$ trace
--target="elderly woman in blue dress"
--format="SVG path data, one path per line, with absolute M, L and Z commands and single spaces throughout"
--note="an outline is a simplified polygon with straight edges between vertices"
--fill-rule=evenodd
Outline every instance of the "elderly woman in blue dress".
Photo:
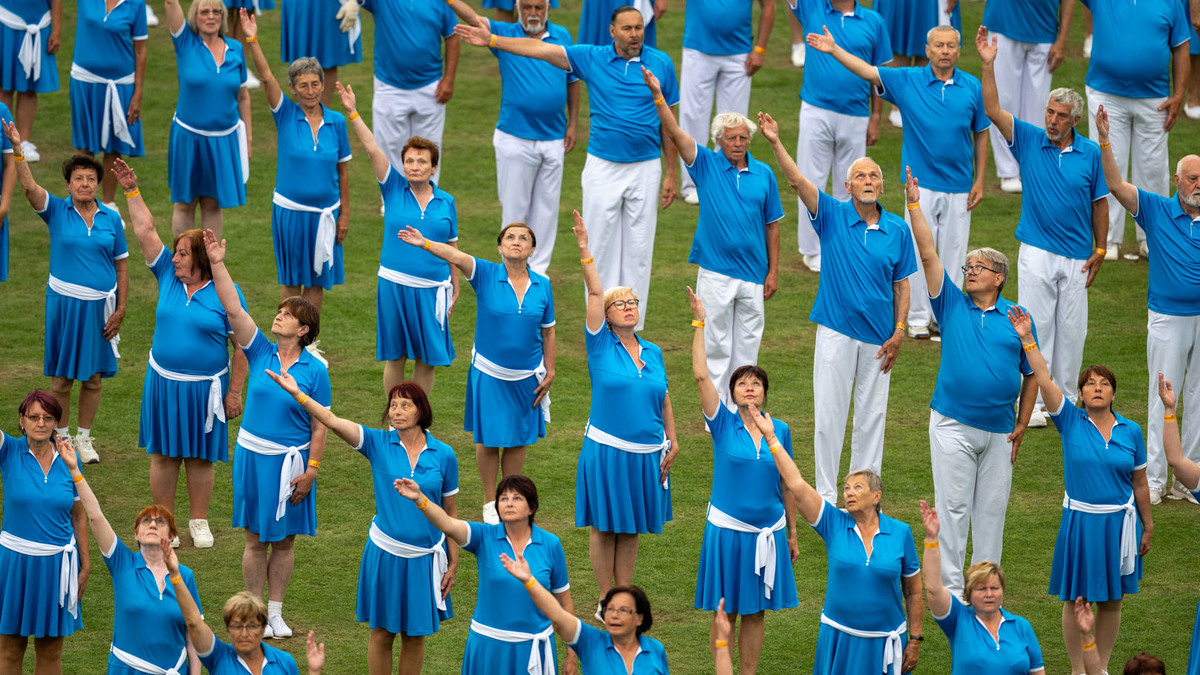
M 369 622 L 368 665 L 370 675 L 387 675 L 393 671 L 393 649 L 396 635 L 401 637 L 398 673 L 418 673 L 423 663 L 426 637 L 440 631 L 440 622 L 454 616 L 449 593 L 455 582 L 459 552 L 438 529 L 421 517 L 413 503 L 398 494 L 393 484 L 397 476 L 410 476 L 451 519 L 457 517 L 458 465 L 453 449 L 427 432 L 433 421 L 433 412 L 424 390 L 413 382 L 401 382 L 389 392 L 383 421 L 390 429 L 373 429 L 339 417 L 301 391 L 291 374 L 267 373 L 311 415 L 362 454 L 370 462 L 376 509 L 360 564 L 356 611 L 358 621 Z
M 320 62 L 310 57 L 293 60 L 288 70 L 288 82 L 293 98 L 285 97 L 258 42 L 258 29 L 254 16 L 242 8 L 240 12 L 241 25 L 249 41 L 248 50 L 259 76 L 277 128 L 277 155 L 276 186 L 273 198 L 272 229 L 281 299 L 301 295 L 320 310 L 324 291 L 344 282 L 343 242 L 349 227 L 349 203 L 348 165 L 351 155 L 345 117 L 322 104 L 326 80 Z
M 77 417 L 78 435 L 72 440 L 85 463 L 99 462 L 90 433 L 100 402 L 103 379 L 116 375 L 118 332 L 125 315 L 128 286 L 127 258 L 128 251 L 120 218 L 116 212 L 99 204 L 97 197 L 104 171 L 100 164 L 87 155 L 76 155 L 63 162 L 63 174 L 68 194 L 66 198 L 55 197 L 36 182 L 22 153 L 14 151 L 17 178 L 29 203 L 48 226 L 50 241 L 50 271 L 46 296 L 43 374 L 51 378 L 51 390 L 64 412 L 56 425 L 59 436 L 68 438 L 71 394 L 77 380 L 80 384 Z M 20 147 L 20 137 L 14 125 L 4 122 L 4 131 L 14 148 Z
M 83 627 L 79 605 L 90 570 L 86 516 L 69 470 L 56 447 L 54 427 L 62 412 L 56 399 L 47 391 L 37 390 L 28 394 L 19 406 L 19 427 L 25 435 L 17 439 L 0 431 L 0 477 L 3 489 L 3 521 L 0 525 L 0 673 L 20 673 L 29 638 L 33 636 L 36 673 L 56 674 L 62 672 L 61 659 L 64 637 Z
M 330 83 L 336 82 L 338 78 L 338 68 L 344 65 L 362 62 L 362 30 L 358 0 L 340 0 L 341 6 L 327 0 L 289 0 L 281 4 L 281 16 L 280 52 L 283 61 L 291 63 L 305 57 L 315 58 L 324 69 L 324 81 Z M 326 106 L 331 105 L 335 92 L 334 86 L 328 86 L 323 90 L 322 101 Z
M 496 477 L 499 469 L 505 478 L 522 472 L 527 446 L 544 437 L 549 415 L 549 389 L 555 377 L 555 313 L 551 286 L 547 278 L 529 268 L 528 261 L 536 245 L 536 236 L 525 223 L 512 223 L 502 228 L 496 239 L 502 263 L 486 261 L 461 252 L 457 247 L 427 239 L 420 230 L 410 226 L 397 234 L 402 241 L 425 250 L 461 270 L 477 294 L 475 342 L 472 349 L 472 364 L 468 373 L 463 428 L 474 433 L 477 463 L 485 497 L 482 516 L 487 524 L 499 524 L 495 501 L 497 496 Z
M 75 40 L 69 87 L 72 144 L 77 151 L 92 155 L 103 153 L 104 179 L 102 183 L 102 201 L 111 209 L 116 210 L 115 197 L 117 183 L 111 169 L 113 161 L 122 156 L 144 157 L 141 112 L 146 67 L 148 35 L 144 0 L 125 0 L 114 5 L 108 0 L 81 0 L 77 4 Z
M 62 13 L 63 0 L 0 0 L 0 102 L 14 112 L 22 139 L 21 149 L 33 163 L 40 160 L 38 149 L 31 141 L 34 122 L 38 108 L 38 94 L 55 92 L 60 88 L 55 55 L 61 45 Z
M 196 227 L 195 210 L 200 209 L 200 229 L 212 229 L 219 237 L 224 229 L 222 209 L 245 205 L 246 185 L 249 174 L 249 150 L 252 138 L 250 97 L 246 85 L 248 73 L 242 44 L 225 36 L 228 12 L 220 0 L 194 0 L 185 16 L 179 0 L 165 0 L 165 12 L 175 49 L 179 88 L 178 101 L 171 127 L 168 154 L 168 179 L 173 207 L 172 230 L 175 235 Z
M 410 138 L 402 149 L 403 173 L 394 168 L 376 142 L 375 136 L 356 111 L 356 97 L 352 89 L 337 83 L 338 93 L 351 125 L 365 149 L 381 190 L 385 211 L 376 300 L 376 359 L 384 362 L 384 387 L 387 392 L 404 379 L 407 360 L 413 360 L 412 380 L 429 393 L 434 383 L 434 366 L 449 366 L 456 355 L 450 337 L 448 319 L 459 294 L 459 276 L 455 267 L 404 245 L 392 232 L 402 233 L 407 226 L 419 225 L 427 240 L 457 249 L 457 217 L 454 198 L 436 186 L 432 179 L 438 165 L 439 153 L 437 145 L 421 137 Z
M 532 480 L 521 474 L 504 477 L 498 485 L 497 509 L 502 523 L 488 524 L 460 520 L 449 514 L 424 492 L 420 484 L 409 478 L 396 479 L 393 486 L 400 495 L 410 500 L 426 519 L 456 544 L 477 557 L 478 587 L 475 609 L 466 643 L 461 671 L 463 675 L 490 675 L 494 673 L 528 673 L 532 675 L 555 675 L 556 665 L 553 624 L 532 600 L 525 585 L 505 570 L 501 555 L 515 560 L 518 555 L 523 556 L 535 581 L 549 591 L 568 615 L 574 614 L 564 551 L 559 538 L 533 524 L 539 505 L 537 489 Z M 568 651 L 563 672 L 574 673 L 577 668 L 575 653 Z
M 1123 595 L 1137 593 L 1142 572 L 1142 557 L 1149 551 L 1154 530 L 1146 471 L 1147 455 L 1141 427 L 1112 409 L 1117 384 L 1115 374 L 1103 365 L 1086 366 L 1077 381 L 1080 407 L 1072 405 L 1053 380 L 1033 335 L 1030 316 L 1017 306 L 1009 310 L 1009 318 L 1021 341 L 1047 409 L 1061 436 L 1065 490 L 1060 527 L 1056 540 L 1048 591 L 1062 599 L 1062 629 L 1073 672 L 1083 672 L 1083 652 L 1075 623 L 1073 603 L 1080 596 L 1098 604 L 1095 623 L 1096 645 L 1102 665 L 1106 667 L 1119 631 Z

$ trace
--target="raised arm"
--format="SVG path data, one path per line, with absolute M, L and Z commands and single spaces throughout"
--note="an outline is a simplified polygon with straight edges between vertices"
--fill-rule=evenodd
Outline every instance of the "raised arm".
M 204 622 L 201 612 L 184 581 L 179 569 L 179 563 L 175 551 L 170 545 L 170 539 L 168 535 L 164 535 L 161 541 L 164 559 L 169 575 L 169 579 L 175 592 L 177 602 L 187 625 L 189 637 L 197 652 L 201 654 L 211 653 L 215 638 L 213 632 Z
M 937 512 L 924 500 L 919 500 L 920 512 L 925 531 L 923 560 L 922 565 L 925 589 L 930 611 L 935 618 L 945 617 L 949 612 L 952 601 L 952 594 L 943 584 L 941 576 L 941 565 L 938 535 L 940 528 Z
M 332 411 L 309 397 L 301 391 L 292 376 L 286 373 L 279 375 L 267 369 L 266 374 L 297 401 L 312 418 L 331 431 L 353 447 L 358 448 L 362 442 L 359 424 L 336 416 Z
M 1119 168 L 1109 140 L 1110 123 L 1104 106 L 1099 105 L 1095 118 L 1097 136 L 1096 141 L 1100 144 L 1102 165 L 1107 186 L 1111 193 L 1124 208 L 1132 214 L 1137 214 L 1139 207 L 1139 200 L 1137 187 L 1125 180 Z
M 1076 623 L 1080 633 L 1080 643 L 1083 647 L 1083 658 L 1086 675 L 1108 675 L 1100 659 L 1096 644 L 1094 632 L 1094 616 L 1089 602 L 1081 596 L 1076 598 L 1074 608 Z
M 706 312 L 701 300 L 689 286 L 687 290 L 693 316 L 692 325 L 694 326 L 692 348 L 692 364 L 693 376 L 699 390 L 699 397 L 703 413 L 707 419 L 712 419 L 716 416 L 718 406 L 721 405 L 719 394 L 708 370 L 704 330 Z
M 577 241 L 587 297 L 586 316 L 586 325 L 588 330 L 595 333 L 605 326 L 604 291 L 594 259 L 589 246 L 589 237 L 585 222 L 578 210 L 573 210 L 574 225 L 572 229 Z
M 769 415 L 760 411 L 754 404 L 749 404 L 749 413 L 767 442 L 783 483 L 791 493 L 796 506 L 800 514 L 810 525 L 815 523 L 821 511 L 823 500 L 814 488 L 804 480 L 794 460 L 784 451 L 775 434 L 773 423 Z
M 685 131 L 680 127 L 673 112 L 663 96 L 658 78 L 648 69 L 642 66 L 642 73 L 646 84 L 650 91 L 660 121 L 663 134 L 671 140 L 685 164 L 689 166 L 693 163 L 697 150 L 697 142 Z
M 470 535 L 470 529 L 468 523 L 453 517 L 422 493 L 418 484 L 409 478 L 394 480 L 394 487 L 400 495 L 413 501 L 419 509 L 431 523 L 457 544 L 461 546 L 466 544 Z
M 823 35 L 819 35 L 813 32 L 808 33 L 806 37 L 807 44 L 818 51 L 829 54 L 852 73 L 876 86 L 881 86 L 878 68 L 850 53 L 837 44 L 827 27 L 823 27 Z
M 516 560 L 502 553 L 500 560 L 505 569 L 524 585 L 536 607 L 551 621 L 555 631 L 566 643 L 575 639 L 579 624 L 579 619 L 563 607 L 558 598 L 547 589 L 541 586 L 537 579 L 533 577 L 527 562 L 521 554 L 516 552 Z
M 258 42 L 258 32 L 255 15 L 243 8 L 238 11 L 238 16 L 247 47 L 268 102 L 270 109 L 275 110 L 279 104 L 283 93 Z
M 4 134 L 10 139 L 13 150 L 13 159 L 16 166 L 16 177 L 28 201 L 36 212 L 45 209 L 49 195 L 47 191 L 39 185 L 35 181 L 21 149 L 21 137 L 15 125 L 6 121 L 2 121 Z
M 1164 422 L 1162 434 L 1164 450 L 1167 461 L 1176 477 L 1188 490 L 1195 491 L 1200 485 L 1200 466 L 1184 455 L 1181 443 L 1179 426 L 1176 420 L 1176 395 L 1169 380 L 1160 372 L 1158 376 L 1158 389 L 1160 398 L 1163 404 Z
M 147 265 L 152 264 L 158 257 L 163 249 L 164 245 L 155 228 L 154 219 L 139 190 L 135 172 L 119 157 L 113 162 L 112 171 L 125 193 L 127 206 L 137 239 Z
M 1013 305 L 1009 310 L 1008 315 L 1011 322 L 1021 341 L 1027 359 L 1032 370 L 1047 410 L 1054 412 L 1059 411 L 1063 400 L 1063 395 L 1057 385 L 1053 382 L 1044 357 L 1038 348 L 1033 333 L 1033 326 L 1031 317 L 1024 309 L 1017 305 Z
M 461 251 L 455 246 L 425 239 L 420 231 L 408 225 L 405 230 L 398 232 L 398 238 L 409 244 L 426 250 L 435 256 L 444 260 L 458 268 L 469 278 L 473 277 L 475 261 L 474 257 Z
M 179 0 L 165 0 L 165 14 L 169 31 L 173 35 L 177 34 L 184 28 L 186 21 L 185 14 Z
M 794 160 L 780 141 L 778 124 L 767 114 L 763 112 L 758 112 L 758 124 L 763 136 L 770 144 L 779 165 L 789 185 L 798 196 L 810 214 L 816 214 L 819 196 L 819 189 L 801 173 Z
M 60 458 L 67 467 L 72 477 L 76 481 L 75 485 L 83 508 L 87 516 L 93 535 L 102 554 L 109 552 L 116 538 L 114 531 L 102 512 L 98 499 L 80 470 L 77 456 L 70 441 L 61 437 L 57 437 L 57 447 Z
M 522 56 L 543 60 L 564 70 L 570 71 L 571 67 L 563 46 L 546 43 L 539 39 L 506 37 L 498 36 L 491 33 L 488 20 L 478 16 L 476 24 L 458 24 L 455 28 L 456 35 L 464 41 L 478 47 L 488 47 Z
M 906 167 L 906 183 L 905 188 L 907 207 L 910 217 L 911 227 L 926 280 L 929 297 L 936 297 L 940 295 L 945 275 L 944 268 L 937 253 L 936 244 L 931 230 L 920 206 L 920 195 L 918 179 L 911 174 L 911 167 Z
M 336 84 L 337 92 L 346 113 L 347 121 L 356 134 L 366 151 L 377 181 L 382 182 L 386 177 L 390 168 L 390 162 L 377 143 L 373 133 L 358 113 L 356 106 L 356 97 L 352 89 L 349 85 L 344 86 L 339 80 Z
M 1014 116 L 1001 107 L 995 76 L 994 65 L 998 50 L 996 39 L 992 37 L 989 41 L 989 35 L 986 26 L 980 26 L 976 38 L 976 45 L 981 61 L 982 72 L 981 76 L 982 96 L 986 114 L 1001 133 L 1005 140 L 1011 143 L 1013 139 Z
M 255 336 L 258 329 L 253 319 L 242 307 L 238 293 L 230 274 L 224 263 L 227 242 L 223 239 L 218 243 L 213 230 L 205 230 L 203 236 L 212 271 L 212 281 L 234 333 L 237 346 L 248 346 Z

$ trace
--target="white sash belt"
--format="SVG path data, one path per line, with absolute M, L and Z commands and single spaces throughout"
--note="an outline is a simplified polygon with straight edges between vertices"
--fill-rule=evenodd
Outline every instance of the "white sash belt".
M 441 583 L 448 570 L 448 557 L 443 547 L 445 540 L 444 533 L 434 547 L 424 548 L 398 541 L 385 533 L 372 521 L 369 531 L 369 538 L 377 546 L 384 551 L 394 556 L 410 559 L 432 555 L 432 587 L 437 609 L 444 611 L 446 607 L 445 600 L 441 592 Z
M 359 15 L 356 15 L 354 24 L 351 27 L 347 34 L 349 46 L 349 50 L 352 55 L 356 53 L 355 43 L 361 35 L 362 29 L 361 19 Z
M 589 420 L 586 433 L 587 438 L 601 444 L 610 446 L 623 451 L 639 454 L 659 453 L 660 466 L 672 447 L 670 439 L 664 438 L 660 444 L 642 444 L 629 442 L 607 433 L 592 425 Z M 662 483 L 663 489 L 669 489 L 669 476 Z
M 340 207 L 340 199 L 331 206 L 324 208 L 313 207 L 297 203 L 283 196 L 276 191 L 273 195 L 272 203 L 285 209 L 294 211 L 320 214 L 313 256 L 313 269 L 316 274 L 321 274 L 326 263 L 332 264 L 336 234 L 336 218 L 333 212 Z
M 139 672 L 151 675 L 181 675 L 181 669 L 187 663 L 188 653 L 185 646 L 182 650 L 176 664 L 169 669 L 165 669 L 122 650 L 113 644 L 109 646 L 113 655 L 121 662 Z
M 895 630 L 887 632 L 881 631 L 868 631 L 853 629 L 843 625 L 829 618 L 822 612 L 820 618 L 820 622 L 834 629 L 852 636 L 866 639 L 887 638 L 887 642 L 884 651 L 881 671 L 885 674 L 892 665 L 894 675 L 898 675 L 902 672 L 903 656 L 903 645 L 900 634 L 907 631 L 907 621 L 903 622 Z
M 115 311 L 117 302 L 117 286 L 108 291 L 100 291 L 84 286 L 67 282 L 50 275 L 48 279 L 48 287 L 56 293 L 60 295 L 84 301 L 91 301 L 104 300 L 104 319 L 105 325 Z M 120 358 L 118 347 L 120 340 L 119 333 L 109 340 L 115 357 Z
M 184 123 L 175 116 L 172 121 L 187 131 L 203 136 L 215 138 L 224 137 L 232 133 L 236 133 L 240 155 L 243 184 L 248 181 L 249 173 L 249 164 L 248 141 L 246 127 L 244 120 L 239 120 L 237 124 L 230 128 L 220 131 L 208 131 L 195 128 Z
M 286 510 L 287 502 L 294 492 L 295 488 L 292 482 L 305 473 L 305 463 L 301 452 L 310 448 L 309 441 L 299 446 L 285 446 L 259 437 L 247 431 L 244 426 L 239 429 L 236 442 L 242 448 L 258 454 L 270 456 L 285 455 L 280 474 L 277 507 L 275 514 L 276 522 L 282 518 Z
M 1136 531 L 1136 510 L 1133 496 L 1123 505 L 1104 504 L 1100 505 L 1087 503 L 1072 499 L 1065 492 L 1062 507 L 1075 511 L 1092 514 L 1106 514 L 1124 511 L 1120 541 L 1121 563 L 1120 571 L 1122 576 L 1131 574 L 1135 571 L 1138 546 Z
M 756 534 L 755 559 L 755 572 L 762 579 L 764 586 L 764 597 L 770 599 L 773 588 L 776 570 L 777 552 L 774 537 L 774 533 L 783 529 L 786 525 L 786 514 L 781 516 L 777 522 L 766 528 L 756 528 L 721 511 L 710 503 L 708 506 L 707 521 L 717 527 L 744 533 Z
M 50 26 L 52 19 L 51 14 L 48 10 L 35 25 L 26 23 L 24 19 L 7 9 L 0 6 L 0 24 L 17 31 L 24 31 L 25 35 L 20 46 L 18 54 L 18 62 L 22 65 L 27 80 L 34 81 L 40 79 L 42 56 L 44 51 L 40 34 L 41 30 Z
M 23 539 L 5 531 L 0 533 L 0 546 L 25 555 L 44 557 L 62 554 L 59 579 L 59 607 L 66 606 L 69 614 L 74 618 L 78 618 L 79 612 L 78 606 L 79 590 L 78 585 L 79 567 L 75 536 L 73 534 L 68 545 L 62 546 L 31 541 Z
M 496 379 L 513 382 L 520 381 L 532 376 L 536 378 L 539 385 L 544 381 L 547 373 L 544 360 L 539 362 L 538 367 L 534 370 L 524 370 L 507 368 L 494 363 L 477 353 L 473 344 L 472 349 L 472 365 L 479 371 Z M 542 398 L 540 406 L 545 422 L 550 423 L 550 397 L 547 392 Z
M 555 675 L 555 661 L 552 649 L 553 643 L 553 626 L 548 627 L 541 632 L 536 634 L 498 629 L 480 623 L 472 618 L 470 626 L 471 631 L 486 637 L 510 643 L 532 642 L 530 656 L 527 669 L 528 675 Z
M 445 329 L 447 313 L 453 293 L 453 287 L 450 277 L 442 281 L 435 281 L 407 274 L 387 268 L 381 265 L 376 273 L 379 277 L 397 284 L 413 288 L 436 288 L 440 289 L 436 296 L 435 315 L 441 329 Z
M 223 398 L 221 390 L 221 377 L 229 371 L 228 365 L 217 373 L 210 376 L 185 374 L 166 370 L 157 364 L 151 351 L 148 362 L 150 367 L 160 376 L 166 379 L 181 382 L 201 382 L 208 381 L 210 385 L 205 422 L 205 434 L 212 432 L 214 417 L 223 422 L 227 422 L 223 404 Z
M 118 79 L 109 79 L 103 78 L 72 62 L 70 74 L 72 79 L 85 83 L 106 85 L 104 108 L 105 112 L 102 125 L 101 144 L 107 146 L 110 136 L 110 130 L 121 141 L 132 146 L 134 142 L 128 127 L 126 110 L 122 106 L 118 89 L 118 85 L 131 85 L 135 83 L 135 74 L 131 73 Z

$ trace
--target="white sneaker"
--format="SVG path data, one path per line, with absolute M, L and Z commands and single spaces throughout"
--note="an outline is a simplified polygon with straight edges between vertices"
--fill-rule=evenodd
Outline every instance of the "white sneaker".
M 103 205 L 117 213 L 123 229 L 126 227 L 126 224 L 123 217 L 116 203 L 114 202 L 101 202 Z
M 148 27 L 155 27 L 159 25 L 159 19 L 148 2 L 145 7 L 146 11 L 146 22 Z
M 1184 112 L 1187 117 L 1191 119 L 1200 119 L 1200 106 L 1194 106 L 1184 105 Z
M 71 438 L 71 443 L 78 457 L 79 461 L 85 464 L 94 464 L 99 463 L 100 458 L 93 446 L 92 437 L 84 437 L 77 435 Z
M 1092 50 L 1093 40 L 1093 35 L 1087 35 L 1083 43 L 1083 54 L 1085 58 L 1090 58 Z
M 492 525 L 500 524 L 500 519 L 494 501 L 483 504 L 482 516 L 485 523 Z
M 698 196 L 698 192 L 692 191 L 683 195 L 682 199 L 686 203 L 693 206 L 698 205 L 700 201 Z
M 803 262 L 809 270 L 815 273 L 820 273 L 821 259 L 820 253 L 812 256 L 807 255 L 803 255 Z
M 270 633 L 270 637 L 274 639 L 283 639 L 293 637 L 293 631 L 284 621 L 280 615 L 269 615 L 267 625 L 264 629 Z
M 1167 496 L 1171 500 L 1186 500 L 1194 504 L 1199 503 L 1190 490 L 1188 490 L 1176 477 Z
M 1107 261 L 1113 261 L 1118 260 L 1119 256 L 1119 251 L 1117 246 L 1112 246 L 1108 248 L 1107 247 L 1104 259 Z
M 264 631 L 263 638 L 266 639 L 270 638 L 274 638 L 274 634 L 271 626 L 269 621 L 270 617 L 268 617 L 268 622 L 264 626 Z
M 792 51 L 791 60 L 794 66 L 798 68 L 802 68 L 805 66 L 806 56 L 806 43 L 801 43 L 792 45 Z
M 319 348 L 320 340 L 316 340 L 305 347 L 306 351 L 327 367 L 329 364 L 327 360 L 323 355 L 324 352 Z
M 193 541 L 193 545 L 197 548 L 211 548 L 214 544 L 214 539 L 206 519 L 194 519 L 189 521 L 189 530 Z
M 595 615 L 594 616 L 597 621 L 602 625 L 605 623 L 603 613 L 602 606 L 603 608 L 602 602 L 598 602 Z
M 1141 257 L 1149 258 L 1148 243 L 1144 239 L 1143 241 L 1139 242 L 1139 253 Z
M 931 335 L 928 326 L 914 325 L 909 325 L 907 329 L 908 337 L 915 339 L 929 339 Z
M 901 128 L 903 127 L 901 110 L 893 106 L 888 116 L 888 120 L 891 125 L 897 128 Z
M 1151 487 L 1149 489 L 1149 493 L 1150 501 L 1151 505 L 1157 505 L 1162 502 L 1162 498 L 1163 490 Z
M 1031 415 L 1027 427 L 1030 428 L 1045 428 L 1048 424 L 1048 420 L 1046 415 L 1041 409 L 1035 409 Z
M 249 89 L 256 89 L 261 87 L 261 82 L 253 73 L 247 72 L 247 78 L 246 82 L 244 86 Z
M 178 549 L 181 544 L 179 537 L 175 535 L 172 539 L 170 543 L 170 547 L 174 549 Z
M 40 154 L 36 145 L 29 141 L 21 141 L 21 149 L 27 163 L 35 163 L 40 161 Z
M 1000 188 L 1002 192 L 1014 194 L 1022 193 L 1023 189 L 1022 183 L 1020 177 L 1011 177 L 1007 178 L 1001 178 L 1000 183 Z

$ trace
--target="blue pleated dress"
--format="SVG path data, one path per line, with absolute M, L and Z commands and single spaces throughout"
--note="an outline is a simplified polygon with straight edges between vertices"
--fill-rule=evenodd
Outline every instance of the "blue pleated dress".
M 894 54 L 905 56 L 926 58 L 927 33 L 933 27 L 945 23 L 940 6 L 945 3 L 938 0 L 875 0 L 874 8 L 884 19 Z M 962 33 L 961 8 L 956 5 L 950 15 L 949 24 Z

